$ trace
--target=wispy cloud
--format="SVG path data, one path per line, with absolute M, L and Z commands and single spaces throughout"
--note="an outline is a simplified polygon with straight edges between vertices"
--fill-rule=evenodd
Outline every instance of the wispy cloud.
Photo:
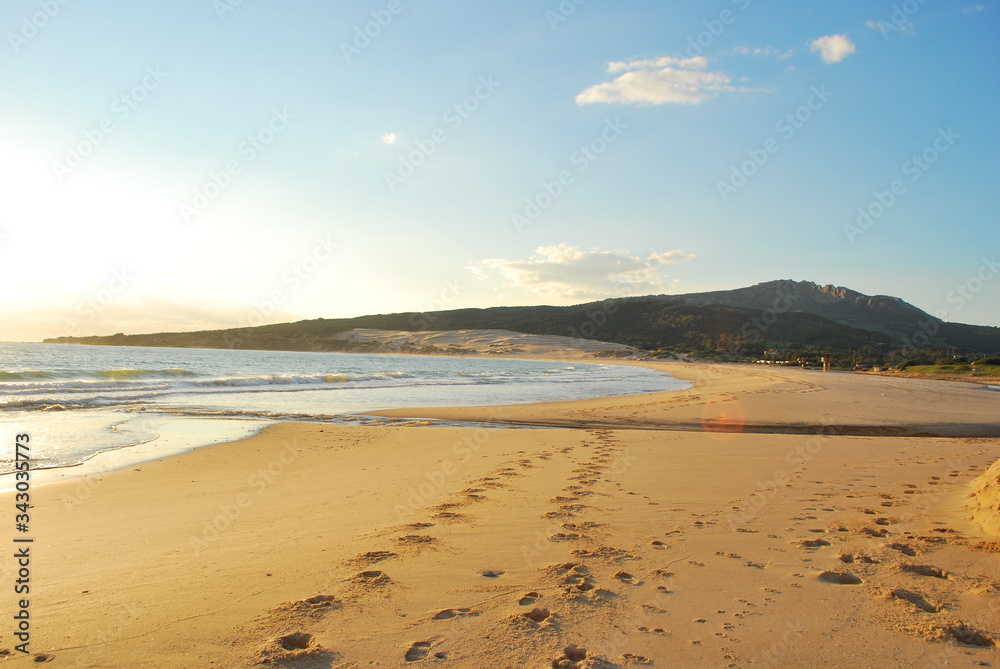
M 642 69 L 656 69 L 668 67 L 674 67 L 694 69 L 704 69 L 707 65 L 707 59 L 703 57 L 678 58 L 671 56 L 664 56 L 653 59 L 635 59 L 627 61 L 613 61 L 608 63 L 607 70 L 610 73 Z
M 600 103 L 640 106 L 655 106 L 667 104 L 682 104 L 695 105 L 723 93 L 756 92 L 768 92 L 762 89 L 733 85 L 730 77 L 722 72 L 707 71 L 707 60 L 703 57 L 681 58 L 665 56 L 651 59 L 638 59 L 609 62 L 607 70 L 610 74 L 624 72 L 612 81 L 603 83 L 587 88 L 576 96 L 577 105 L 583 105 Z
M 395 132 L 389 132 L 382 136 L 381 140 L 384 144 L 391 145 L 397 143 L 398 137 Z
M 830 64 L 839 62 L 843 60 L 848 56 L 856 52 L 856 45 L 848 38 L 846 34 L 835 34 L 821 37 L 813 41 L 810 46 L 813 53 L 818 52 L 822 60 L 826 63 Z
M 963 13 L 967 13 L 978 12 L 986 10 L 986 5 L 980 3 L 967 5 L 962 9 Z
M 907 22 L 891 22 L 868 20 L 865 24 L 868 28 L 879 31 L 884 37 L 888 37 L 888 34 L 892 32 L 899 32 L 905 35 L 914 35 L 916 32 L 916 25 L 913 21 Z
M 774 56 L 781 60 L 790 59 L 795 53 L 794 49 L 783 51 L 771 45 L 761 47 L 756 47 L 738 46 L 733 48 L 732 52 L 741 55 L 749 55 L 755 57 L 770 56 Z
M 551 298 L 582 299 L 653 293 L 663 289 L 665 277 L 661 274 L 662 266 L 692 260 L 695 255 L 680 251 L 654 252 L 645 258 L 627 255 L 615 251 L 585 250 L 564 244 L 537 248 L 534 254 L 526 260 L 496 259 L 483 260 L 469 269 L 480 278 L 486 280 L 499 276 L 507 288 L 521 289 Z

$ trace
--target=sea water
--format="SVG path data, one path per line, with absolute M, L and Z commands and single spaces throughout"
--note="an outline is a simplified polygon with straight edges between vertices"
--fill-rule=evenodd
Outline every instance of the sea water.
M 642 367 L 595 363 L 534 361 L 515 359 L 271 351 L 121 347 L 0 343 L 0 438 L 12 445 L 15 434 L 30 434 L 34 468 L 65 467 L 83 462 L 100 453 L 144 445 L 141 451 L 153 457 L 203 445 L 241 438 L 279 420 L 362 423 L 392 421 L 358 415 L 375 409 L 530 403 L 679 390 L 690 386 L 662 372 Z M 0 459 L 0 473 L 13 471 L 12 448 L 5 448 Z

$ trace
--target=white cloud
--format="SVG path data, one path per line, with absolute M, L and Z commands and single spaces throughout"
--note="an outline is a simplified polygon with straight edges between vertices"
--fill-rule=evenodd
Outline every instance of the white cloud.
M 661 266 L 691 260 L 695 255 L 679 251 L 653 252 L 645 259 L 610 251 L 592 250 L 588 251 L 564 244 L 553 246 L 539 247 L 528 260 L 492 259 L 483 260 L 468 269 L 485 281 L 498 274 L 507 288 L 521 289 L 551 298 L 574 299 L 605 298 L 615 296 L 648 294 L 663 290 Z
M 675 264 L 679 262 L 684 262 L 689 261 L 695 258 L 694 254 L 690 254 L 677 250 L 662 252 L 653 252 L 648 258 L 648 263 L 667 264 Z
M 774 46 L 758 47 L 748 47 L 742 46 L 733 48 L 733 52 L 743 55 L 759 56 L 776 55 L 780 52 Z
M 886 39 L 891 32 L 899 32 L 906 35 L 914 35 L 916 32 L 916 26 L 914 22 L 898 23 L 897 22 L 889 23 L 882 21 L 867 20 L 865 24 L 869 29 L 878 30 Z
M 820 53 L 821 59 L 826 63 L 830 64 L 839 62 L 843 60 L 848 56 L 856 51 L 856 45 L 848 38 L 846 34 L 835 34 L 821 37 L 811 42 L 811 51 Z
M 706 71 L 707 61 L 704 57 L 680 58 L 666 56 L 653 59 L 610 62 L 607 69 L 609 73 L 625 72 L 612 81 L 596 85 L 586 89 L 576 96 L 576 104 L 614 103 L 641 106 L 672 104 L 699 104 L 703 101 L 724 92 L 763 92 L 762 90 L 732 85 L 730 77 L 726 73 Z
M 395 144 L 398 140 L 397 134 L 393 132 L 390 132 L 383 135 L 381 139 L 383 143 L 391 145 L 391 144 Z
M 608 63 L 607 70 L 609 73 L 613 73 L 630 70 L 642 69 L 661 68 L 673 66 L 689 69 L 704 69 L 707 65 L 707 59 L 703 57 L 680 58 L 668 56 L 664 56 L 654 59 L 645 59 L 625 61 L 613 61 Z
M 977 4 L 973 5 L 967 5 L 962 9 L 963 13 L 968 13 L 984 11 L 987 7 L 983 4 Z
M 769 45 L 764 47 L 752 47 L 742 46 L 734 47 L 732 51 L 737 54 L 744 55 L 749 55 L 754 57 L 767 56 L 774 56 L 781 60 L 791 58 L 795 53 L 794 49 L 783 51 L 773 46 Z

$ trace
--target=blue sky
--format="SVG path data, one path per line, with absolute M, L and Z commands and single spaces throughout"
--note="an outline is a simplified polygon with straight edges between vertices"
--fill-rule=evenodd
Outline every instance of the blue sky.
M 0 8 L 0 189 L 0 340 L 36 340 L 48 336 L 202 329 L 309 318 L 476 306 L 577 303 L 611 296 L 725 290 L 781 277 L 899 296 L 947 320 L 1000 326 L 998 199 L 998 2 L 972 2 L 604 2 L 589 0 L 490 3 L 389 1 L 348 3 L 185 0 L 161 3 L 12 0 Z

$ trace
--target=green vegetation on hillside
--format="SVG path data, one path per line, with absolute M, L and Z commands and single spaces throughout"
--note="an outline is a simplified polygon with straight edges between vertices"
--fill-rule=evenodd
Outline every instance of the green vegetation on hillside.
M 820 365 L 821 354 L 832 354 L 835 367 L 848 368 L 910 364 L 933 364 L 954 345 L 939 335 L 947 327 L 970 327 L 956 324 L 936 324 L 925 338 L 915 337 L 912 331 L 886 332 L 884 320 L 879 322 L 879 329 L 853 327 L 813 313 L 767 310 L 675 300 L 662 296 L 614 299 L 566 307 L 508 307 L 378 315 L 344 319 L 319 319 L 263 326 L 210 331 L 47 339 L 47 343 L 109 345 L 319 351 L 365 351 L 367 347 L 334 338 L 338 334 L 357 328 L 412 331 L 431 330 L 503 329 L 530 334 L 561 335 L 630 345 L 664 357 L 685 353 L 704 360 L 743 361 L 766 359 L 776 363 Z M 979 328 L 983 347 L 961 352 L 978 355 L 1000 353 L 1000 328 Z M 853 320 L 862 321 L 863 310 Z

